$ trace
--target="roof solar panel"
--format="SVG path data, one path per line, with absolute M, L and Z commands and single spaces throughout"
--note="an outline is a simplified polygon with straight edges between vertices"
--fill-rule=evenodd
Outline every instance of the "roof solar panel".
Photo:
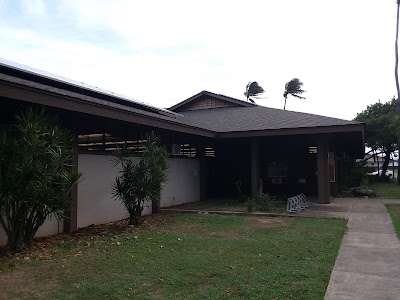
M 0 66 L 4 67 L 9 68 L 31 74 L 44 78 L 59 82 L 91 91 L 123 100 L 137 104 L 154 112 L 169 116 L 170 117 L 175 117 L 180 114 L 176 113 L 163 108 L 154 107 L 152 105 L 142 101 L 116 93 L 94 86 L 81 82 L 77 81 L 61 76 L 18 63 L 11 61 L 5 59 L 0 57 Z

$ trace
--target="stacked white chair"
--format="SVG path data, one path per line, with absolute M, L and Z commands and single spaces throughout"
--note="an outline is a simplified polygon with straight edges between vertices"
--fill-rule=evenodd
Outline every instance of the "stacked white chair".
M 293 213 L 297 213 L 303 211 L 303 210 L 311 205 L 311 203 L 306 197 L 303 193 L 292 197 L 288 198 L 287 205 L 287 212 Z

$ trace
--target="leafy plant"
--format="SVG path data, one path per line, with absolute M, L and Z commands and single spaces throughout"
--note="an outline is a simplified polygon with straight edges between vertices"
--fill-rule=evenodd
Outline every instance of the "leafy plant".
M 159 145 L 160 143 L 159 137 L 152 131 L 146 137 L 145 149 L 142 157 L 138 163 L 134 162 L 127 148 L 125 147 L 119 149 L 116 154 L 115 166 L 121 166 L 120 176 L 118 176 L 112 186 L 112 192 L 114 197 L 122 202 L 127 210 L 129 215 L 129 224 L 137 226 L 141 224 L 141 215 L 143 210 L 144 202 L 147 200 L 159 197 L 161 190 L 161 184 L 166 180 L 167 158 L 167 154 L 164 148 Z
M 380 182 L 391 182 L 391 178 L 390 177 L 385 175 L 384 176 L 374 175 L 370 175 L 372 176 L 368 176 L 368 181 L 369 183 Z
M 272 204 L 275 199 L 267 193 L 266 194 L 261 192 L 255 197 L 257 198 L 253 199 L 247 196 L 244 196 L 245 202 L 244 202 L 247 208 L 247 212 L 252 212 L 256 210 L 259 211 L 265 212 L 269 212 L 271 209 Z
M 361 161 L 361 162 L 352 161 L 350 166 L 349 167 L 349 171 L 344 181 L 344 186 L 345 188 L 349 188 L 361 186 L 364 186 L 368 184 L 368 180 L 367 169 L 365 166 L 365 162 Z
M 376 193 L 372 190 L 365 186 L 358 186 L 350 189 L 351 193 L 356 197 L 362 197 L 367 196 L 372 197 L 376 197 Z
M 268 212 L 271 210 L 272 203 L 274 199 L 274 198 L 267 193 L 264 193 L 260 192 L 257 196 L 255 200 L 255 201 L 257 205 L 257 209 L 261 211 Z
M 249 212 L 253 212 L 256 208 L 256 201 L 253 199 L 247 196 L 245 196 L 245 202 L 244 202 L 247 208 L 248 213 Z
M 59 127 L 57 119 L 47 114 L 45 110 L 37 111 L 29 109 L 16 117 L 16 125 L 0 133 L 0 223 L 7 235 L 7 247 L 9 251 L 18 252 L 31 247 L 33 239 L 37 231 L 49 216 L 53 215 L 60 220 L 66 217 L 65 212 L 69 207 L 70 193 L 71 187 L 78 182 L 80 175 L 72 170 L 71 159 L 72 150 L 71 145 L 72 139 L 68 131 Z

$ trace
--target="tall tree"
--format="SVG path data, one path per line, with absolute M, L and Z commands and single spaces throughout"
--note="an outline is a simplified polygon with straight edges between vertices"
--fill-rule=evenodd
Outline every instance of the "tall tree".
M 399 61 L 398 48 L 398 44 L 399 26 L 399 22 L 400 4 L 400 0 L 396 1 L 397 6 L 396 23 L 396 27 L 395 48 L 395 78 L 397 93 L 397 112 L 400 113 L 400 88 L 398 74 L 398 65 Z M 400 185 L 400 163 L 398 163 L 398 169 L 397 182 L 396 180 L 397 185 Z M 400 147 L 400 135 L 398 138 L 398 144 Z M 399 150 L 398 162 L 400 162 L 400 152 Z
M 265 91 L 256 81 L 252 81 L 254 82 L 249 82 L 246 87 L 246 92 L 245 90 L 244 94 L 246 97 L 247 101 L 254 103 L 256 102 L 251 98 L 256 98 L 262 95 Z
M 367 109 L 358 114 L 355 120 L 367 123 L 366 124 L 365 140 L 368 147 L 385 154 L 385 159 L 382 168 L 381 176 L 385 176 L 386 171 L 389 163 L 391 153 L 397 149 L 397 139 L 399 131 L 398 129 L 400 124 L 399 117 L 396 113 L 396 106 L 397 102 L 394 98 L 390 101 L 385 103 L 378 102 L 374 104 L 367 106 Z
M 301 94 L 302 94 L 306 91 L 302 89 L 303 83 L 297 78 L 293 78 L 293 79 L 286 83 L 285 86 L 285 90 L 283 95 L 285 99 L 284 108 L 285 111 L 286 107 L 286 103 L 288 95 L 292 95 L 294 97 L 301 99 L 305 99 L 305 97 L 302 97 Z
M 399 24 L 400 4 L 400 0 L 398 0 L 396 1 L 397 5 L 396 25 L 395 50 L 395 75 L 396 89 L 397 89 L 398 113 L 400 110 L 400 88 L 398 74 L 398 65 L 399 61 L 398 48 L 398 42 L 399 28 Z

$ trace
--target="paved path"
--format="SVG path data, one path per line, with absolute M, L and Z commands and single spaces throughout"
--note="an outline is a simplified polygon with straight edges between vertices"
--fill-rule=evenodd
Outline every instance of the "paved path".
M 394 231 L 393 225 L 382 200 L 372 199 L 360 199 L 354 201 L 351 211 L 348 223 L 348 230 L 343 239 L 330 280 L 325 297 L 326 300 L 355 299 L 360 299 L 364 300 L 371 299 L 377 300 L 394 299 L 400 299 L 400 242 Z

